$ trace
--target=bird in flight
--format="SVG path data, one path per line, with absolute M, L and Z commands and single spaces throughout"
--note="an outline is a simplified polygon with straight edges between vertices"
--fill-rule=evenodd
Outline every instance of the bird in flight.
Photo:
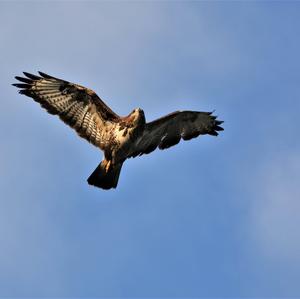
M 122 166 L 127 158 L 140 156 L 144 154 L 148 154 L 158 148 L 162 150 L 178 144 L 181 139 L 188 140 L 206 134 L 217 136 L 219 131 L 224 129 L 220 126 L 223 122 L 216 119 L 211 112 L 177 111 L 151 122 L 146 123 L 144 111 L 139 108 L 135 109 L 127 116 L 121 117 L 111 110 L 94 91 L 85 87 L 39 72 L 39 76 L 24 72 L 25 77 L 15 76 L 17 80 L 23 82 L 12 84 L 20 89 L 19 93 L 32 98 L 50 113 L 58 116 L 63 121 L 72 128 L 82 137 L 104 152 L 104 158 L 87 180 L 89 184 L 104 189 L 116 188 Z

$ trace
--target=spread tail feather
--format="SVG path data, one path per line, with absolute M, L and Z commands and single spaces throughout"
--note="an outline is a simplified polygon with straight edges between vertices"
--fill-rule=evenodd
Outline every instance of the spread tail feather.
M 119 177 L 123 162 L 110 167 L 106 173 L 107 160 L 103 160 L 94 171 L 87 180 L 89 184 L 106 190 L 117 187 Z

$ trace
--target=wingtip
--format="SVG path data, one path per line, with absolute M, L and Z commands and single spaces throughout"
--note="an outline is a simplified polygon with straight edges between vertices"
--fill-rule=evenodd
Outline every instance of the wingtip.
M 224 128 L 223 128 L 219 126 L 215 126 L 215 130 L 218 131 L 224 131 Z
M 19 94 L 21 94 L 31 97 L 31 94 L 29 90 L 27 89 L 21 89 L 20 91 L 19 89 Z
M 224 123 L 224 121 L 220 121 L 218 119 L 215 123 L 218 125 L 220 125 Z
M 13 86 L 20 88 L 28 88 L 31 86 L 29 84 L 19 83 L 14 83 Z
M 23 71 L 22 73 L 27 77 L 31 75 L 30 73 Z
M 24 75 L 28 78 L 34 80 L 38 80 L 42 78 L 38 76 L 27 72 L 23 72 Z
M 51 76 L 41 71 L 38 71 L 39 75 L 44 78 L 49 78 L 47 79 L 53 78 Z
M 214 136 L 218 136 L 219 135 L 217 131 L 212 131 L 207 134 Z
M 220 126 L 220 125 L 224 123 L 224 121 L 218 120 L 217 121 L 218 116 L 216 115 L 211 115 L 216 111 L 214 110 L 211 112 L 209 112 L 210 117 L 213 119 L 213 125 L 214 125 L 213 129 L 214 131 L 209 133 L 209 134 L 214 136 L 218 136 L 217 130 L 218 131 L 224 131 L 224 128 Z

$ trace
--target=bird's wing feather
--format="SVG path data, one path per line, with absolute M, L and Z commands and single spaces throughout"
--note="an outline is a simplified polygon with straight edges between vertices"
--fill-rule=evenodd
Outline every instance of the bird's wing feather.
M 181 139 L 188 140 L 196 137 L 200 135 L 208 134 L 217 136 L 219 131 L 224 130 L 220 125 L 224 122 L 216 120 L 216 117 L 210 112 L 178 111 L 146 124 L 143 135 L 138 139 L 133 148 L 133 150 L 129 156 L 134 157 L 138 155 L 147 154 L 153 151 L 158 147 L 160 149 L 165 149 L 177 144 Z
M 12 84 L 20 89 L 20 93 L 32 98 L 50 113 L 57 115 L 67 124 L 74 129 L 75 129 L 78 134 L 96 146 L 102 148 L 103 142 L 102 138 L 104 126 L 107 121 L 112 122 L 118 122 L 119 116 L 112 111 L 92 90 L 70 82 L 50 76 L 39 71 L 40 76 L 38 76 L 24 72 L 25 77 L 14 77 L 23 83 Z

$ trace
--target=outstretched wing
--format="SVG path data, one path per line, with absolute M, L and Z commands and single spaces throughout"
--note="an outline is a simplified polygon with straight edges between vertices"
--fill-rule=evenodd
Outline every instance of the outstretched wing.
M 40 76 L 34 75 L 24 72 L 25 77 L 14 77 L 23 83 L 12 84 L 20 89 L 19 93 L 23 94 L 32 98 L 50 113 L 57 115 L 67 124 L 74 129 L 79 135 L 98 147 L 103 148 L 103 136 L 105 129 L 106 122 L 118 122 L 119 116 L 112 111 L 96 94 L 94 91 L 73 83 L 53 77 L 39 71 Z
M 209 134 L 217 137 L 219 131 L 224 130 L 220 125 L 224 122 L 216 120 L 216 116 L 213 116 L 211 112 L 177 111 L 154 121 L 147 123 L 142 137 L 138 139 L 133 148 L 132 153 L 128 156 L 133 157 L 138 155 L 147 154 L 155 150 L 157 147 L 162 150 L 178 144 L 181 139 L 185 140 L 189 140 L 200 135 Z

